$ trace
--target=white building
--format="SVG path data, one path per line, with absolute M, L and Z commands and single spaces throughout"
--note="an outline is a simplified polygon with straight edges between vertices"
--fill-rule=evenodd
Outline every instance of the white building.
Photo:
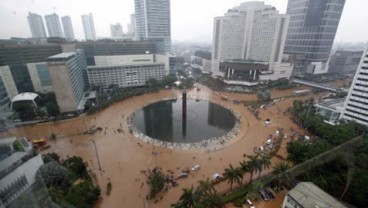
M 45 19 L 48 32 L 50 38 L 51 37 L 64 37 L 59 17 L 55 12 L 54 14 L 46 15 L 45 14 Z
M 85 37 L 86 40 L 96 40 L 96 33 L 94 24 L 93 17 L 92 13 L 88 13 L 90 14 L 83 15 L 81 16 Z
M 341 115 L 341 113 L 343 110 L 344 104 L 346 99 L 345 98 L 341 98 L 337 99 L 331 98 L 333 99 L 326 99 L 322 101 L 315 104 L 314 105 L 316 108 L 316 113 L 324 118 L 324 121 L 329 124 L 334 125 L 338 123 Z
M 63 29 L 64 31 L 64 37 L 68 40 L 73 40 L 75 39 L 74 34 L 74 32 L 70 16 L 64 16 L 62 17 L 61 17 Z
M 346 100 L 341 118 L 348 120 L 353 120 L 359 123 L 366 125 L 368 124 L 368 46 L 362 57 L 354 78 Z
M 287 15 L 281 14 L 272 6 L 266 5 L 262 2 L 246 2 L 237 7 L 229 10 L 225 15 L 214 19 L 213 39 L 212 60 L 211 69 L 214 76 L 223 76 L 225 72 L 220 70 L 220 63 L 226 60 L 243 59 L 269 63 L 270 68 L 267 76 L 265 75 L 262 79 L 266 80 L 271 79 L 272 81 L 276 77 L 289 78 L 291 74 L 292 65 L 290 69 L 290 64 L 281 64 L 288 26 L 290 17 Z M 276 75 L 271 75 L 276 72 Z
M 110 24 L 110 27 L 111 37 L 115 38 L 119 38 L 123 37 L 123 29 L 121 24 L 119 23 L 115 23 L 117 24 Z
M 146 85 L 146 81 L 153 78 L 161 81 L 164 76 L 164 71 L 165 65 L 162 63 L 136 63 L 134 64 L 114 65 L 108 66 L 91 66 L 87 67 L 87 73 L 89 82 L 91 86 L 102 86 L 106 87 L 112 84 L 114 84 L 120 87 L 129 87 L 142 86 Z
M 1 154 L 0 161 L 0 208 L 7 207 L 15 200 L 21 195 L 27 191 L 36 181 L 36 173 L 39 168 L 44 164 L 40 155 L 35 156 L 28 159 L 31 155 L 32 145 L 24 138 L 14 138 L 10 138 L 0 139 L 0 156 Z M 23 150 L 18 150 L 14 149 L 14 146 L 18 146 L 20 145 Z M 19 145 L 13 145 L 16 141 Z
M 170 0 L 135 0 L 135 21 L 136 27 L 135 36 L 137 40 L 141 39 L 152 38 L 162 38 L 164 41 L 164 46 L 165 52 L 171 52 L 171 28 L 170 5 Z
M 84 54 L 81 50 L 77 50 L 77 52 L 61 53 L 47 58 L 47 63 L 57 102 L 60 112 L 72 112 L 82 110 L 85 108 L 79 104 L 82 100 L 85 88 L 85 80 L 84 76 L 87 64 Z
M 341 203 L 336 199 L 331 196 L 315 185 L 311 182 L 301 182 L 295 187 L 289 191 L 285 198 L 283 203 L 282 208 L 319 208 L 326 207 L 343 208 L 347 207 Z
M 28 19 L 28 22 L 31 32 L 33 38 L 43 38 L 47 37 L 43 21 L 42 16 L 34 13 L 29 12 L 27 19 Z

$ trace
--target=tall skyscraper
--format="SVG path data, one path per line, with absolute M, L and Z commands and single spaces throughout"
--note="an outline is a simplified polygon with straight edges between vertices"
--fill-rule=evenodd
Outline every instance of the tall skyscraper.
M 135 20 L 136 16 L 135 18 L 135 14 L 131 14 L 130 19 L 130 23 L 128 25 L 128 34 L 134 36 L 135 36 L 135 29 L 136 25 Z
M 280 63 L 282 58 L 283 52 L 289 20 L 289 15 L 280 14 L 273 6 L 266 5 L 262 2 L 247 2 L 228 10 L 228 12 L 223 16 L 219 17 L 215 17 L 214 22 L 213 38 L 212 61 L 212 72 L 217 75 L 222 75 L 219 71 L 219 65 L 221 61 L 229 59 L 248 59 L 271 63 L 276 62 Z
M 59 17 L 55 12 L 54 14 L 46 15 L 45 14 L 45 19 L 48 32 L 50 38 L 51 37 L 64 37 L 62 30 L 60 21 Z
M 29 12 L 28 17 L 27 17 L 29 25 L 31 32 L 33 38 L 38 38 L 47 37 L 43 21 L 42 16 L 34 13 Z
M 297 59 L 295 63 L 295 69 L 305 71 L 307 66 L 312 62 L 319 62 L 326 63 L 329 57 L 334 40 L 345 2 L 345 0 L 288 0 L 287 12 L 290 16 L 290 21 L 285 48 L 285 53 L 294 56 L 294 59 Z
M 368 46 L 361 58 L 359 66 L 357 70 L 350 89 L 344 106 L 344 109 L 340 117 L 347 120 L 353 120 L 359 123 L 366 125 L 368 124 Z
M 70 16 L 65 16 L 61 17 L 63 27 L 65 38 L 69 40 L 73 40 L 75 39 L 74 34 L 74 32 Z
M 83 26 L 85 37 L 86 40 L 96 40 L 96 34 L 94 24 L 93 17 L 92 13 L 88 13 L 90 14 L 83 15 L 81 16 L 82 20 Z
M 171 28 L 170 21 L 171 23 L 170 16 L 170 0 L 135 0 L 136 32 L 135 38 L 139 39 L 152 38 L 160 38 L 164 39 L 164 47 L 166 52 L 170 52 L 171 48 Z
M 111 37 L 115 38 L 119 38 L 123 37 L 123 32 L 122 25 L 119 23 L 115 23 L 117 24 L 112 24 L 110 25 Z

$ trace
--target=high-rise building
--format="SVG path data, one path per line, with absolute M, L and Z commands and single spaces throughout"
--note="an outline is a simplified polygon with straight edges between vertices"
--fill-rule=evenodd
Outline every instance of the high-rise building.
M 93 17 L 92 13 L 88 13 L 90 14 L 83 15 L 81 16 L 82 20 L 83 26 L 85 37 L 86 40 L 96 40 L 96 34 L 94 24 Z
M 48 32 L 50 38 L 51 37 L 64 37 L 62 30 L 60 21 L 59 17 L 55 12 L 54 14 L 46 15 L 45 14 L 45 19 Z
M 128 35 L 135 36 L 135 29 L 136 25 L 135 20 L 136 16 L 135 18 L 135 14 L 131 14 L 130 19 L 130 23 L 128 25 Z
M 170 21 L 171 23 L 170 16 L 170 0 L 135 0 L 135 12 L 136 34 L 135 36 L 137 39 L 162 38 L 164 39 L 164 48 L 166 52 L 170 52 L 171 48 L 171 28 Z
M 295 69 L 302 72 L 306 70 L 307 66 L 313 62 L 321 62 L 325 64 L 328 61 L 335 36 L 343 9 L 346 0 L 288 0 L 287 12 L 290 16 L 290 21 L 285 48 L 285 54 L 290 54 L 295 61 Z
M 228 76 L 237 74 L 232 70 L 225 69 L 220 71 L 220 63 L 226 60 L 233 60 L 238 59 L 247 60 L 246 62 L 240 61 L 246 64 L 250 64 L 255 61 L 260 62 L 266 62 L 262 65 L 269 65 L 269 70 L 280 74 L 274 78 L 280 78 L 283 76 L 288 77 L 289 68 L 287 74 L 284 69 L 280 70 L 283 52 L 289 21 L 289 15 L 280 14 L 273 6 L 266 5 L 262 2 L 247 2 L 231 9 L 223 16 L 219 17 L 215 17 L 214 22 L 213 36 L 212 59 L 211 67 L 213 74 L 222 76 L 227 74 Z M 252 74 L 252 80 L 258 79 L 260 72 L 248 72 L 242 72 L 243 74 Z M 230 65 L 226 65 L 227 69 Z
M 119 23 L 115 23 L 117 24 L 112 24 L 110 25 L 111 37 L 115 38 L 119 38 L 123 37 L 123 32 L 122 25 Z
M 43 21 L 42 16 L 34 13 L 29 12 L 28 17 L 27 17 L 29 25 L 31 32 L 33 38 L 38 38 L 47 37 Z
M 359 123 L 366 125 L 368 124 L 368 46 L 363 54 L 358 67 L 350 89 L 345 103 L 343 111 L 340 118 L 348 120 L 353 120 Z
M 65 38 L 69 40 L 73 40 L 75 39 L 74 34 L 74 32 L 70 16 L 65 16 L 61 17 L 63 27 Z
M 78 50 L 77 52 L 63 53 L 58 54 L 47 58 L 47 63 L 49 70 L 50 75 L 60 112 L 68 112 L 77 111 L 82 109 L 85 107 L 79 105 L 82 99 L 85 86 L 84 77 L 83 73 L 86 73 L 86 68 L 87 66 L 85 57 L 82 51 Z

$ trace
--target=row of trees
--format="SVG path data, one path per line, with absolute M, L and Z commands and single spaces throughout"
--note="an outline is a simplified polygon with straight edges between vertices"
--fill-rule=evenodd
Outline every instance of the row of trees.
M 235 167 L 231 164 L 229 164 L 229 168 L 225 168 L 223 175 L 224 177 L 223 181 L 227 181 L 228 184 L 230 184 L 230 190 L 233 190 L 233 184 L 235 183 L 239 185 L 243 185 L 243 180 L 246 174 L 249 174 L 250 180 L 247 186 L 250 187 L 247 194 L 247 198 L 254 199 L 259 199 L 258 190 L 264 186 L 262 184 L 252 185 L 252 182 L 254 178 L 254 174 L 258 174 L 258 179 L 263 171 L 269 169 L 271 165 L 271 157 L 268 155 L 244 155 L 245 160 L 239 162 L 239 166 Z M 191 207 L 197 208 L 198 207 L 223 207 L 225 201 L 222 196 L 219 195 L 214 188 L 214 186 L 217 182 L 208 179 L 204 181 L 199 181 L 199 186 L 195 189 L 192 187 L 183 189 L 183 192 L 178 202 L 171 207 L 177 208 L 186 207 L 190 208 Z M 283 162 L 279 162 L 273 167 L 273 173 L 278 174 L 283 173 L 291 167 L 287 163 Z M 277 183 L 278 186 L 289 185 L 290 183 L 289 178 L 279 177 Z M 208 203 L 211 205 L 204 206 L 204 202 Z

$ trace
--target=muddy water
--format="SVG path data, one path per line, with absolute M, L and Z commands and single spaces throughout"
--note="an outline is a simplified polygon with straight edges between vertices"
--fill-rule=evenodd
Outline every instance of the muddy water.
M 257 120 L 243 105 L 221 100 L 221 95 L 227 95 L 230 99 L 247 100 L 256 100 L 256 96 L 233 93 L 222 93 L 218 95 L 202 85 L 200 91 L 191 90 L 187 94 L 194 98 L 198 96 L 220 103 L 241 115 L 243 121 L 240 133 L 226 144 L 227 147 L 215 151 L 207 152 L 203 150 L 171 150 L 145 143 L 130 134 L 127 125 L 127 117 L 146 103 L 170 97 L 180 96 L 182 92 L 174 90 L 167 90 L 156 93 L 134 97 L 116 104 L 92 116 L 83 116 L 73 120 L 61 122 L 30 126 L 11 130 L 1 136 L 24 136 L 33 139 L 54 133 L 59 137 L 54 141 L 50 141 L 51 147 L 45 152 L 55 152 L 64 157 L 68 155 L 77 155 L 83 157 L 88 164 L 102 190 L 102 198 L 96 206 L 101 208 L 120 207 L 169 207 L 173 203 L 177 201 L 184 187 L 196 186 L 198 180 L 204 179 L 217 172 L 221 173 L 230 164 L 238 165 L 243 158 L 243 154 L 252 154 L 254 147 L 262 145 L 269 134 L 273 134 L 280 127 L 285 129 L 288 134 L 290 127 L 302 131 L 290 121 L 289 117 L 282 114 L 291 104 L 294 98 L 279 102 L 267 109 L 260 111 L 261 120 Z M 163 195 L 163 199 L 155 203 L 145 199 L 148 192 L 148 188 L 145 182 L 145 176 L 139 172 L 145 169 L 160 166 L 164 171 L 171 170 L 178 174 L 181 169 L 194 165 L 198 163 L 201 167 L 199 172 L 191 175 L 187 178 L 178 180 L 179 187 L 172 188 Z M 93 135 L 75 135 L 86 130 L 93 125 L 104 129 Z M 277 90 L 272 93 L 272 97 L 278 97 L 292 94 L 294 90 Z M 222 193 L 229 189 L 229 185 L 225 182 L 216 186 L 217 190 Z M 112 185 L 112 191 L 110 196 L 106 196 L 106 184 L 110 178 Z M 263 119 L 271 118 L 271 125 L 266 128 L 263 124 Z M 284 144 L 278 154 L 286 156 Z M 118 128 L 122 130 L 119 134 Z M 248 175 L 244 181 L 249 179 Z

